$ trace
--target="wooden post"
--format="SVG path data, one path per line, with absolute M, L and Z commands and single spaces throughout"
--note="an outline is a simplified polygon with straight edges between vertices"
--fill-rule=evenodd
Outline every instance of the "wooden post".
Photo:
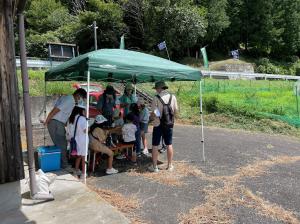
M 16 181 L 24 178 L 24 172 L 22 154 L 21 146 L 20 127 L 19 104 L 18 90 L 15 60 L 14 33 L 13 29 L 14 11 L 15 8 L 13 4 L 17 2 L 13 0 L 1 0 L 0 3 L 0 183 Z

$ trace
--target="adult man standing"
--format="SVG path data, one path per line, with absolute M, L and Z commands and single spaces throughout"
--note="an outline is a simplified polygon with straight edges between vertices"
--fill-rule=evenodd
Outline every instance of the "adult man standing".
M 153 172 L 160 172 L 157 166 L 158 154 L 158 147 L 160 143 L 162 137 L 167 147 L 167 155 L 168 163 L 167 170 L 172 171 L 174 168 L 172 164 L 173 152 L 172 140 L 173 136 L 173 132 L 174 120 L 175 116 L 178 111 L 177 101 L 175 96 L 167 92 L 168 86 L 162 81 L 157 81 L 154 88 L 158 94 L 153 99 L 151 108 L 153 121 L 152 147 L 152 158 L 153 166 L 149 167 L 149 170 Z
M 66 154 L 67 150 L 67 146 L 66 133 L 65 127 L 68 120 L 76 103 L 85 100 L 87 97 L 87 92 L 83 89 L 79 88 L 71 95 L 63 96 L 58 99 L 55 104 L 53 109 L 48 115 L 44 123 L 48 128 L 49 133 L 52 140 L 55 145 L 61 149 L 61 168 L 68 168 L 68 163 Z

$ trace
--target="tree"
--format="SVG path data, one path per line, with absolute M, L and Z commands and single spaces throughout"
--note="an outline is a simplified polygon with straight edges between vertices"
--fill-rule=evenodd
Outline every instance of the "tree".
M 171 55 L 173 54 L 176 57 L 181 57 L 184 53 L 188 49 L 196 44 L 200 38 L 205 36 L 206 32 L 207 23 L 205 17 L 205 8 L 192 5 L 187 5 L 183 6 L 178 2 L 173 4 L 167 1 L 166 1 L 159 6 L 149 4 L 145 6 L 145 24 L 147 24 L 147 28 L 145 25 L 145 43 L 146 49 L 151 50 L 160 42 L 164 40 L 167 42 L 168 49 Z
M 144 5 L 143 0 L 128 0 L 128 1 L 124 3 L 123 7 L 124 15 L 124 21 L 128 28 L 128 36 L 127 34 L 129 41 L 125 43 L 128 46 L 143 48 L 143 42 L 145 37 L 144 18 Z
M 226 10 L 226 14 L 228 15 L 229 19 L 229 23 L 230 25 L 225 29 L 222 32 L 218 38 L 217 43 L 218 41 L 218 46 L 225 52 L 229 51 L 227 50 L 237 49 L 240 47 L 240 43 L 242 43 L 241 31 L 243 28 L 243 20 L 242 9 L 244 5 L 244 0 L 228 0 L 228 6 Z
M 86 11 L 84 11 L 79 14 L 80 26 L 79 30 L 76 35 L 77 44 L 79 45 L 81 52 L 86 52 L 92 50 L 94 46 L 94 37 L 92 28 L 88 27 L 96 20 L 98 28 L 97 33 L 98 43 L 101 48 L 113 48 L 119 46 L 119 40 L 122 34 L 127 32 L 125 23 L 123 21 L 123 13 L 122 9 L 119 4 L 111 2 L 107 2 L 100 0 L 90 0 L 86 7 Z
M 222 31 L 228 27 L 230 25 L 229 18 L 226 13 L 227 5 L 228 5 L 227 0 L 205 0 L 198 3 L 203 6 L 207 9 L 207 17 L 208 25 L 207 30 L 206 41 L 210 42 L 214 42 L 220 35 Z
M 27 25 L 28 25 L 27 34 L 28 38 L 26 44 L 29 56 L 41 57 L 43 58 L 48 56 L 47 43 L 50 42 L 71 42 L 75 41 L 75 34 L 76 30 L 79 26 L 79 22 L 78 17 L 74 16 L 69 13 L 67 8 L 60 3 L 54 0 L 31 0 L 30 4 L 26 13 Z
M 281 1 L 275 0 L 276 9 L 278 17 L 275 17 L 275 26 L 283 32 L 280 33 L 280 37 L 278 41 L 271 46 L 273 46 L 272 53 L 275 56 L 290 55 L 294 55 L 299 51 L 300 47 L 300 26 L 299 28 L 300 20 L 300 0 L 289 0 Z M 278 11 L 280 14 L 278 15 Z
M 13 181 L 16 181 L 24 178 L 24 170 L 23 166 L 21 145 L 20 128 L 19 103 L 17 79 L 15 63 L 15 58 L 14 35 L 13 27 L 14 11 L 12 10 L 18 7 L 15 5 L 18 1 L 6 0 L 2 0 L 0 3 L 0 184 Z

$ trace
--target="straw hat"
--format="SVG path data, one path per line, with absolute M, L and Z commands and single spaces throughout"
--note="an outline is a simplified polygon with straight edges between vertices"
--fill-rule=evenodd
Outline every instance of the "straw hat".
M 102 115 L 97 115 L 95 119 L 95 123 L 100 124 L 107 121 L 107 119 Z
M 154 84 L 156 85 L 152 88 L 155 89 L 161 88 L 164 89 L 168 89 L 168 87 L 164 81 L 158 81 Z

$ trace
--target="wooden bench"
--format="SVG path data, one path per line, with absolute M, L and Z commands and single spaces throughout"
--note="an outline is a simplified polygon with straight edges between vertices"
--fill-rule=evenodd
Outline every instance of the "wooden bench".
M 132 154 L 134 148 L 134 144 L 129 144 L 119 143 L 115 146 L 117 147 L 110 147 L 111 150 L 115 153 L 120 152 L 126 149 L 126 153 L 128 156 L 128 150 L 130 149 Z M 99 153 L 99 152 L 92 150 L 89 151 L 93 151 L 93 159 L 92 168 L 92 172 L 94 172 L 96 160 L 96 154 Z M 89 164 L 90 162 L 90 155 L 89 157 Z

